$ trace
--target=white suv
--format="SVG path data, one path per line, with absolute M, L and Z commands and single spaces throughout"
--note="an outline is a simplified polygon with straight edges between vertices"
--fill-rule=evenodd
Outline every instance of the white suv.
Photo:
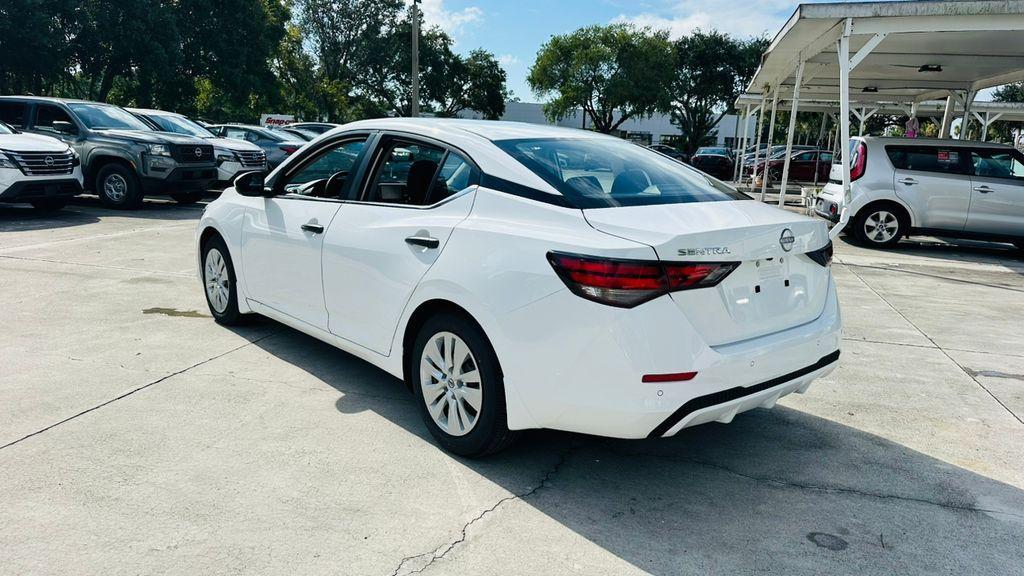
M 57 210 L 65 206 L 69 198 L 82 192 L 82 174 L 79 157 L 68 145 L 58 139 L 40 135 L 23 134 L 6 124 L 0 122 L 0 203 L 26 202 L 41 210 Z
M 891 248 L 905 235 L 920 234 L 1011 242 L 1024 249 L 1024 154 L 1009 146 L 992 143 L 955 140 L 859 137 L 850 140 L 851 164 L 851 191 L 849 231 L 865 245 Z M 844 206 L 841 165 L 832 165 L 830 180 L 816 200 L 815 213 L 837 222 Z

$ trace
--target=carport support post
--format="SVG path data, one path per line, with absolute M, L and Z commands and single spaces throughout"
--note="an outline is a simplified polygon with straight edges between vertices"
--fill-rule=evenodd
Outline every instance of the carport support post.
M 844 33 L 839 37 L 837 49 L 839 69 L 840 91 L 840 109 L 838 121 L 840 132 L 840 144 L 844 202 L 839 222 L 829 232 L 830 239 L 835 239 L 849 221 L 849 205 L 851 201 L 850 182 L 850 152 L 849 148 L 850 132 L 849 118 L 850 110 L 849 76 L 850 70 L 849 43 L 849 37 L 852 30 L 852 18 L 846 20 Z
M 950 138 L 950 131 L 954 113 L 955 103 L 955 98 L 951 92 L 947 99 L 939 134 L 939 138 Z
M 737 184 L 742 177 L 742 157 L 747 144 L 748 129 L 750 110 L 750 105 L 744 105 L 743 114 L 737 118 L 737 121 L 743 120 L 743 127 L 739 149 L 735 163 L 733 179 Z
M 760 153 L 760 146 L 762 138 L 764 115 L 767 103 L 767 93 L 763 93 L 762 99 L 758 114 L 757 131 L 757 136 L 753 160 L 752 163 L 751 182 L 754 183 L 754 174 Z
M 779 86 L 775 86 L 773 92 L 772 104 L 765 156 L 765 168 L 767 171 L 767 163 L 773 139 L 779 90 Z M 762 182 L 760 194 L 760 201 L 764 202 L 766 193 L 767 183 L 767 178 L 762 175 Z M 753 172 L 756 181 L 757 163 L 755 159 Z
M 785 204 L 785 197 L 789 171 L 795 128 L 797 111 L 799 102 L 800 90 L 804 68 L 804 61 L 801 59 L 797 67 L 788 126 L 786 148 L 780 186 L 778 204 L 782 208 Z M 767 163 L 766 161 L 765 175 L 767 175 Z

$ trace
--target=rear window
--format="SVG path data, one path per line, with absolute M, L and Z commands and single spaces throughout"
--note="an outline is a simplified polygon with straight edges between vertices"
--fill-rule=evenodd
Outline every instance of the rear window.
M 0 121 L 10 125 L 16 128 L 25 128 L 25 112 L 27 107 L 24 103 L 14 102 L 4 102 L 0 101 Z
M 918 146 L 886 146 L 885 150 L 894 167 L 899 170 L 908 170 L 950 174 L 968 174 L 966 158 L 969 154 L 969 150 L 953 147 Z
M 610 138 L 569 139 L 523 139 L 495 141 L 496 145 L 555 188 L 578 208 L 595 208 L 737 200 L 747 198 L 734 190 L 658 153 L 631 143 Z

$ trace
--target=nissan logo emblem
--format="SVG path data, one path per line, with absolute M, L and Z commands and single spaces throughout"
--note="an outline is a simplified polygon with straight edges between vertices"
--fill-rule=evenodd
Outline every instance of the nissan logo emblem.
M 779 239 L 780 244 L 783 250 L 787 252 L 791 250 L 795 241 L 794 235 L 790 229 L 787 228 L 783 230 Z
M 47 166 L 51 166 L 54 164 L 54 160 L 52 156 L 46 156 L 44 160 L 44 161 Z
M 201 148 L 200 147 L 196 147 L 194 151 L 194 153 L 197 158 L 201 158 L 203 154 L 203 152 Z

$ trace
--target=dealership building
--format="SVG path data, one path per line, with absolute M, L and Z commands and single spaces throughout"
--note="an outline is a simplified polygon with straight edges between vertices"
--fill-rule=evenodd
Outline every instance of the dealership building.
M 619 127 L 620 135 L 634 141 L 647 144 L 662 143 L 671 144 L 673 140 L 680 136 L 680 128 L 672 123 L 669 115 L 657 114 L 649 118 L 641 117 L 628 120 Z M 553 124 L 566 127 L 586 128 L 589 123 L 589 119 L 585 122 L 585 116 L 581 110 L 556 122 L 549 121 L 544 114 L 542 103 L 506 102 L 505 111 L 500 120 L 513 121 L 537 124 Z M 742 133 L 742 125 L 737 127 L 738 116 L 734 115 L 725 115 L 717 126 L 716 145 L 734 147 Z M 482 118 L 478 112 L 466 111 L 458 115 L 464 118 Z M 749 131 L 755 130 L 755 118 L 751 117 Z

